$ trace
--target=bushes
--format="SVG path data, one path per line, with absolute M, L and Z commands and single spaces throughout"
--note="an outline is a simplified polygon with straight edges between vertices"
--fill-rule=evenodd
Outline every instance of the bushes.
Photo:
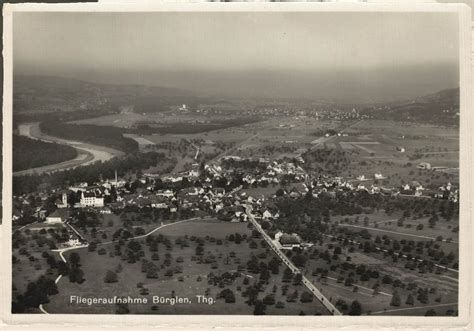
M 118 278 L 116 273 L 112 271 L 108 270 L 110 271 L 107 271 L 105 276 L 104 278 L 104 282 L 107 283 L 114 283 L 118 281 Z

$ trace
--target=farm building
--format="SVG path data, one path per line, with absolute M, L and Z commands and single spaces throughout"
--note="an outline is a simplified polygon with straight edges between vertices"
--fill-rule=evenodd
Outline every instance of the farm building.
M 46 217 L 45 223 L 48 224 L 57 224 L 62 223 L 65 221 L 66 221 L 69 216 L 69 211 L 65 209 L 58 209 Z
M 427 170 L 431 169 L 431 164 L 426 162 L 421 162 L 421 163 L 417 165 L 418 170 L 419 169 L 423 169 Z
M 275 241 L 276 241 L 280 244 L 282 249 L 287 249 L 300 248 L 302 243 L 302 241 L 300 237 L 296 234 L 287 234 L 280 231 L 275 234 Z

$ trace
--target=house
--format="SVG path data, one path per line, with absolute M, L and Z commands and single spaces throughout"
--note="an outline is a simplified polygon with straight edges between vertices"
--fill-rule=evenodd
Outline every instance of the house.
M 152 203 L 151 206 L 152 208 L 161 209 L 167 209 L 168 207 L 168 205 L 166 203 L 162 202 L 155 202 L 157 203 Z
M 396 149 L 398 152 L 403 153 L 405 152 L 405 148 L 400 146 L 397 146 Z
M 199 177 L 199 171 L 196 169 L 192 169 L 188 171 L 188 177 L 195 178 L 195 177 Z
M 429 170 L 431 169 L 431 164 L 426 162 L 421 162 L 421 163 L 417 165 L 417 167 L 418 169 Z
M 66 242 L 63 244 L 67 247 L 73 247 L 80 246 L 82 244 L 79 239 L 75 238 L 71 238 Z
M 200 193 L 199 192 L 198 188 L 194 187 L 189 187 L 181 190 L 179 194 L 181 198 L 183 198 L 189 196 L 196 196 Z
M 112 211 L 108 208 L 104 208 L 100 210 L 100 213 L 103 214 L 112 214 Z
M 158 190 L 156 193 L 156 195 L 160 197 L 164 197 L 169 198 L 174 197 L 174 192 L 170 190 Z
M 80 204 L 83 207 L 103 207 L 104 205 L 104 198 L 100 196 L 95 192 L 85 192 L 83 191 L 81 195 Z
M 267 210 L 265 210 L 262 214 L 262 218 L 265 219 L 273 218 L 272 217 L 273 215 Z
M 287 249 L 300 248 L 302 243 L 302 241 L 300 237 L 296 234 L 295 233 L 291 234 L 287 234 L 280 231 L 275 234 L 275 241 L 279 243 L 282 249 Z
M 77 193 L 79 191 L 83 191 L 87 190 L 88 184 L 87 182 L 83 182 L 81 183 L 77 184 L 79 185 L 71 186 L 70 185 L 69 190 L 74 192 Z
M 46 216 L 46 212 L 47 212 L 46 210 L 41 208 L 42 207 L 37 207 L 33 215 L 33 216 L 37 218 L 37 219 L 44 220 Z
M 386 178 L 380 173 L 375 173 L 374 176 L 375 179 L 378 180 Z
M 175 183 L 180 182 L 184 179 L 183 178 L 182 176 L 175 176 L 169 175 L 171 176 L 166 176 L 162 178 L 162 181 L 166 183 Z
M 58 209 L 46 217 L 45 223 L 48 224 L 60 224 L 66 221 L 69 216 L 69 211 L 65 209 Z

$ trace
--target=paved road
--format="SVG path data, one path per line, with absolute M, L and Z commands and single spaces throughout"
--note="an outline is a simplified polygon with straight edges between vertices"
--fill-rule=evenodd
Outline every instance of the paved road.
M 332 315 L 343 315 L 314 285 L 314 284 L 305 277 L 301 272 L 281 251 L 274 243 L 267 233 L 262 229 L 260 225 L 255 219 L 251 211 L 251 206 L 244 205 L 247 214 L 249 219 L 255 227 L 261 234 L 264 239 L 269 245 L 276 254 L 277 254 L 293 273 L 298 273 L 302 275 L 302 279 L 303 283 L 308 289 L 328 310 Z
M 200 152 L 200 147 L 193 143 L 190 139 L 186 139 L 186 140 L 192 147 L 196 149 L 196 153 L 195 154 L 194 159 L 197 160 Z

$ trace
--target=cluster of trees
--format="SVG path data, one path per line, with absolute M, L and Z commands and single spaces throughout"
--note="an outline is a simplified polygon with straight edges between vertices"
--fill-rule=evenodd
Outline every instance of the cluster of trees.
M 109 147 L 115 149 L 120 150 L 126 153 L 133 153 L 138 151 L 139 147 L 138 143 L 134 139 L 123 137 L 124 130 L 121 128 L 109 126 L 105 126 L 68 124 L 68 123 L 57 121 L 49 121 L 47 122 L 41 122 L 40 127 L 41 131 L 49 135 L 75 141 L 79 141 L 96 145 Z
M 93 182 L 97 181 L 101 178 L 114 178 L 116 169 L 119 176 L 123 176 L 130 172 L 134 172 L 170 161 L 163 153 L 150 152 L 148 153 L 138 153 L 120 158 L 114 158 L 105 162 L 97 162 L 93 164 L 85 166 L 77 167 L 73 169 L 55 172 L 50 174 L 38 174 L 22 176 L 13 176 L 13 191 L 15 195 L 26 194 L 34 192 L 40 188 L 55 187 L 62 187 L 66 184 L 70 183 L 85 182 Z M 174 165 L 170 165 L 169 168 L 174 167 Z M 165 172 L 169 169 L 162 169 Z
M 353 302 L 349 305 L 346 301 L 342 299 L 338 299 L 335 304 L 336 308 L 337 308 L 342 312 L 348 315 L 355 316 L 361 315 L 362 311 L 362 305 L 357 300 L 351 301 Z
M 79 254 L 75 252 L 72 252 L 69 257 L 67 274 L 68 274 L 70 282 L 74 283 L 78 283 L 80 284 L 84 282 L 85 281 L 84 274 L 83 270 L 81 269 L 80 258 Z
M 13 148 L 12 152 L 13 156 L 13 171 L 18 171 L 35 168 L 58 163 L 73 159 L 78 156 L 75 148 L 65 145 L 55 143 L 45 142 L 28 138 L 24 136 L 17 135 L 13 135 Z
M 44 304 L 49 302 L 49 296 L 59 293 L 57 287 L 53 279 L 48 278 L 44 276 L 40 276 L 37 280 L 29 283 L 25 292 L 16 296 L 12 303 L 12 313 L 23 313 L 32 308 L 38 308 L 40 304 Z

